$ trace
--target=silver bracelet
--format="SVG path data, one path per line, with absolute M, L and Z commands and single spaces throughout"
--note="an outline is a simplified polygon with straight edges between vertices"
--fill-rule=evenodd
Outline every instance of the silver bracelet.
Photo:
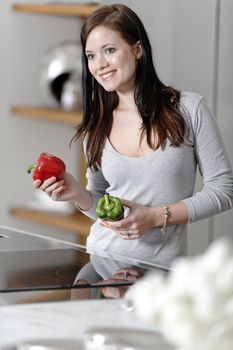
M 161 231 L 163 235 L 164 236 L 167 224 L 168 218 L 168 207 L 166 206 L 163 207 L 164 220 L 163 227 L 162 226 Z

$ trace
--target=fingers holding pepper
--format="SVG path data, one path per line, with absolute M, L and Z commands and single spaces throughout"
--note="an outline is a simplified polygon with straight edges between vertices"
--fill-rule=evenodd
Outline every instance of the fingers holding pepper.
M 59 158 L 48 153 L 41 153 L 36 163 L 31 165 L 27 168 L 27 172 L 30 173 L 33 171 L 32 177 L 34 181 L 37 180 L 44 181 L 52 177 L 54 177 L 58 180 L 62 180 L 64 176 L 66 170 L 66 166 L 64 162 Z
M 53 181 L 52 179 L 54 178 L 51 178 L 51 182 L 45 182 L 42 184 L 41 189 L 46 193 L 51 196 L 56 194 L 64 190 L 65 187 L 63 186 L 64 184 L 64 179 L 59 181 L 52 182 Z
M 50 197 L 54 200 L 57 201 L 57 200 L 61 200 L 61 195 L 62 193 L 65 189 L 65 180 L 63 179 L 59 181 L 57 181 L 55 177 L 52 177 L 42 182 L 39 180 L 35 180 L 34 183 L 34 187 L 43 191 Z
M 153 208 L 142 205 L 142 204 L 126 200 L 122 200 L 122 204 L 130 209 L 129 215 L 125 218 L 119 221 L 114 222 L 110 221 L 103 221 L 101 224 L 105 227 L 107 227 L 115 231 L 121 238 L 128 239 L 138 239 L 147 232 L 154 226 L 154 213 Z
M 59 200 L 59 193 L 64 190 L 63 184 L 64 186 L 64 177 L 66 169 L 65 163 L 59 158 L 55 156 L 48 153 L 41 153 L 36 163 L 31 165 L 27 168 L 27 172 L 30 173 L 33 171 L 32 176 L 34 183 L 34 187 L 43 191 L 49 195 L 52 199 Z
M 44 192 L 55 201 L 71 200 L 75 192 L 76 183 L 75 179 L 70 180 L 73 177 L 66 172 L 66 166 L 64 162 L 59 158 L 48 153 L 41 153 L 36 163 L 31 165 L 27 169 L 28 174 L 32 172 L 32 176 L 34 188 L 39 189 Z
M 103 220 L 101 224 L 102 226 L 109 227 L 108 225 L 108 221 L 113 222 L 121 222 L 124 217 L 124 215 L 126 211 L 120 198 L 112 196 L 108 194 L 104 194 L 104 196 L 99 199 L 97 204 L 96 213 L 99 218 Z M 131 235 L 129 231 L 123 228 L 123 232 L 122 230 L 115 230 L 117 234 L 118 234 L 124 239 L 130 239 Z M 120 223 L 120 228 L 122 225 L 122 223 Z M 138 237 L 133 237 L 136 238 Z
M 48 179 L 44 181 L 43 181 L 39 179 L 34 180 L 33 183 L 33 184 L 36 189 L 40 189 L 44 191 L 45 189 L 53 184 L 57 181 L 56 178 L 57 177 L 52 177 Z
M 62 160 L 57 157 L 47 153 L 41 153 L 36 164 L 31 165 L 27 170 L 29 174 L 33 169 L 33 175 L 32 177 L 34 181 L 33 184 L 35 188 L 43 191 L 55 201 L 74 201 L 78 199 L 81 193 L 83 197 L 84 207 L 87 206 L 88 208 L 91 206 L 90 201 L 91 203 L 89 192 L 87 195 L 87 191 L 83 190 L 82 186 L 71 174 L 67 172 L 65 164 Z M 88 195 L 88 205 L 85 203 L 87 202 L 86 198 Z

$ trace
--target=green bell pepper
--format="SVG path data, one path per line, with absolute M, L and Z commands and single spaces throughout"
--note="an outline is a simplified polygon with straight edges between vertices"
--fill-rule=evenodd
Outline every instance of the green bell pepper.
M 124 208 L 120 199 L 117 197 L 110 196 L 109 194 L 106 194 L 98 200 L 97 208 L 96 209 L 96 213 L 99 218 L 104 219 L 115 221 L 117 221 L 124 217 Z

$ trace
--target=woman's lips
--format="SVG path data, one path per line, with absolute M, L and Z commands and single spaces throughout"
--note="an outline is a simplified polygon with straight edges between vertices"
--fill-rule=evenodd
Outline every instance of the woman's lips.
M 111 78 L 115 75 L 116 71 L 117 70 L 113 70 L 105 73 L 103 73 L 99 75 L 101 79 L 105 81 L 108 80 L 113 79 Z

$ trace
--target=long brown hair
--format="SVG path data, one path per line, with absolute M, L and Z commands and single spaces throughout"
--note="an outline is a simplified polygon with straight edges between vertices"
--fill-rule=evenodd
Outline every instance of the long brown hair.
M 146 134 L 148 146 L 153 149 L 164 148 L 168 138 L 173 146 L 179 146 L 183 141 L 185 126 L 184 120 L 181 112 L 179 108 L 180 92 L 172 87 L 166 86 L 161 82 L 155 70 L 153 62 L 151 45 L 144 27 L 140 19 L 131 9 L 124 5 L 120 4 L 112 4 L 114 5 L 102 6 L 92 13 L 84 24 L 81 32 L 82 54 L 82 62 L 83 70 L 82 74 L 83 92 L 83 119 L 80 125 L 76 128 L 76 133 L 72 141 L 81 137 L 86 139 L 86 144 L 85 149 L 87 161 L 87 166 L 97 170 L 101 165 L 101 158 L 104 144 L 111 131 L 113 115 L 113 111 L 117 108 L 119 100 L 116 92 L 107 92 L 103 88 L 92 76 L 89 72 L 87 58 L 85 54 L 86 43 L 88 36 L 92 30 L 98 26 L 102 25 L 120 33 L 121 37 L 131 46 L 140 40 L 142 51 L 142 56 L 138 62 L 136 70 L 134 99 L 137 107 L 142 119 L 141 137 Z M 153 131 L 155 131 L 157 136 L 158 141 L 156 147 L 152 141 Z

